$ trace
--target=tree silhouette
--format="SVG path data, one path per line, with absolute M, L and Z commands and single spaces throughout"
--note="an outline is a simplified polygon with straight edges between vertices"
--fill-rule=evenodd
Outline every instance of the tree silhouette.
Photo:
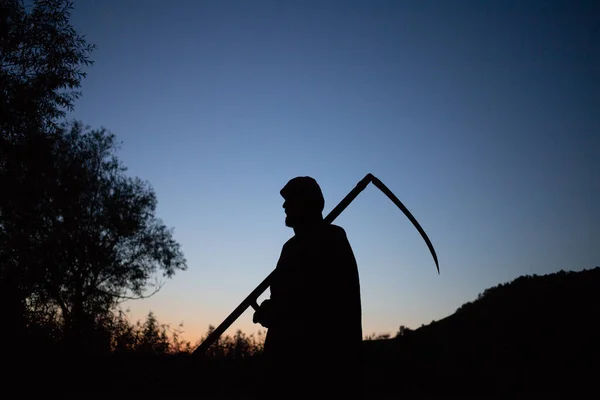
M 63 124 L 63 128 L 55 134 L 54 146 L 50 150 L 52 165 L 45 172 L 47 179 L 41 188 L 35 204 L 23 203 L 14 204 L 11 211 L 18 215 L 29 215 L 27 229 L 23 230 L 23 224 L 12 226 L 10 231 L 16 239 L 12 246 L 26 246 L 29 284 L 28 308 L 32 311 L 39 311 L 41 307 L 58 310 L 66 331 L 74 341 L 94 329 L 95 319 L 110 312 L 123 300 L 148 296 L 147 290 L 157 291 L 161 286 L 152 279 L 158 280 L 160 275 L 169 279 L 176 271 L 186 269 L 184 257 L 170 230 L 155 216 L 156 196 L 149 184 L 139 179 L 125 176 L 126 168 L 120 163 L 115 154 L 117 147 L 115 136 L 103 129 L 90 131 L 80 123 Z
M 47 230 L 47 220 L 37 218 L 47 196 L 47 173 L 53 166 L 52 154 L 57 140 L 55 133 L 59 118 L 65 115 L 66 110 L 72 109 L 74 100 L 79 96 L 78 88 L 86 73 L 81 69 L 90 64 L 89 55 L 94 47 L 76 33 L 69 21 L 72 2 L 63 0 L 40 0 L 27 7 L 21 0 L 0 0 L 0 312 L 6 325 L 12 328 L 3 334 L 15 339 L 22 339 L 25 327 L 42 322 L 56 327 L 59 316 L 50 308 L 36 314 L 26 312 L 31 302 L 37 305 L 38 311 L 44 308 L 44 294 L 37 290 L 43 276 L 40 255 L 33 251 L 42 242 L 36 232 Z
M 22 0 L 0 0 L 0 86 L 2 93 L 0 112 L 0 122 L 3 140 L 12 140 L 48 129 L 60 118 L 65 116 L 65 111 L 73 108 L 74 102 L 81 94 L 78 90 L 82 79 L 87 75 L 82 68 L 92 63 L 89 57 L 94 48 L 93 44 L 88 44 L 83 36 L 78 34 L 70 23 L 70 12 L 74 2 L 66 0 L 36 0 L 27 8 Z
M 153 312 L 149 312 L 144 323 L 141 328 L 139 342 L 137 346 L 137 350 L 143 353 L 158 354 L 165 354 L 169 352 L 170 343 L 166 330 L 166 326 L 161 326 L 157 320 Z
M 148 183 L 125 175 L 126 169 L 116 157 L 117 143 L 114 135 L 103 129 L 91 130 L 78 122 L 60 122 L 79 95 L 78 89 L 85 73 L 81 68 L 90 64 L 89 54 L 93 49 L 70 23 L 71 0 L 37 0 L 28 8 L 19 0 L 2 0 L 0 4 L 0 129 L 0 307 L 5 322 L 12 327 L 15 339 L 34 322 L 58 327 L 75 343 L 94 340 L 97 329 L 121 300 L 148 296 L 147 289 L 158 290 L 160 284 L 150 285 L 161 275 L 169 279 L 177 270 L 185 270 L 185 259 L 170 230 L 155 216 L 156 196 Z
M 395 336 L 395 338 L 398 338 L 409 334 L 414 331 L 413 330 L 403 325 L 400 325 L 399 329 Z

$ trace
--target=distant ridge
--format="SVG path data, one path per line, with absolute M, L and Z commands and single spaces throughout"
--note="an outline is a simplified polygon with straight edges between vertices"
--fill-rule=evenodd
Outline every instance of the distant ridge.
M 428 394 L 468 393 L 509 394 L 524 392 L 575 392 L 586 389 L 594 390 L 600 367 L 600 321 L 600 266 L 589 270 L 551 273 L 547 275 L 527 275 L 485 290 L 477 299 L 462 306 L 452 315 L 415 330 L 408 330 L 394 339 L 365 341 L 368 381 L 373 390 L 389 393 L 398 390 Z

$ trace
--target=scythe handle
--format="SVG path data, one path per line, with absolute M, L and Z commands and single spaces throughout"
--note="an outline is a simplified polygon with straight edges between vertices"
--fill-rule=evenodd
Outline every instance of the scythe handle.
M 342 200 L 324 219 L 325 223 L 332 223 L 359 194 L 372 182 L 377 187 L 401 209 L 421 234 L 428 246 L 434 259 L 439 273 L 439 266 L 437 256 L 432 244 L 424 231 L 409 211 L 385 185 L 378 179 L 369 172 Z M 204 355 L 206 351 L 249 307 L 258 308 L 257 301 L 258 297 L 269 287 L 277 270 L 273 270 L 236 308 L 217 328 L 213 330 L 201 344 L 194 350 L 193 355 Z

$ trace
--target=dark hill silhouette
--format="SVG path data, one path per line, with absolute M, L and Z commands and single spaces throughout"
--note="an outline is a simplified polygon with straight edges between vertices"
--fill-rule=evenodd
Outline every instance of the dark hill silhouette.
M 368 380 L 372 392 L 399 393 L 421 393 L 429 395 L 466 394 L 513 394 L 522 392 L 569 393 L 592 390 L 599 368 L 599 350 L 600 328 L 598 324 L 600 313 L 600 267 L 578 272 L 560 272 L 542 276 L 522 276 L 509 283 L 499 285 L 486 290 L 474 301 L 463 305 L 451 316 L 412 331 L 408 330 L 393 339 L 365 341 Z
M 503 398 L 549 398 L 583 398 L 579 393 L 594 392 L 598 369 L 600 328 L 596 325 L 600 310 L 600 267 L 578 272 L 561 272 L 543 276 L 522 276 L 511 282 L 487 289 L 474 301 L 463 305 L 452 315 L 415 330 L 405 329 L 396 338 L 363 341 L 365 352 L 365 379 L 367 399 L 440 399 L 473 397 L 478 399 Z M 97 355 L 65 353 L 54 347 L 41 351 L 45 347 L 37 345 L 35 357 L 24 356 L 8 370 L 7 384 L 20 385 L 23 370 L 35 384 L 28 390 L 45 394 L 88 393 L 117 393 L 147 396 L 166 395 L 185 398 L 263 398 L 259 385 L 263 368 L 261 355 L 235 351 L 228 355 L 199 360 L 188 353 L 162 354 L 155 351 L 117 351 L 111 354 Z M 315 363 L 321 362 L 320 354 L 315 354 Z M 64 385 L 55 385 L 62 380 Z

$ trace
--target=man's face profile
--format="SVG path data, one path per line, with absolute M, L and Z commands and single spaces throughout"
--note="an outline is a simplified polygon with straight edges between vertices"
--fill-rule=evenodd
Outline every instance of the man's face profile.
M 298 222 L 302 217 L 301 209 L 297 201 L 293 201 L 290 199 L 287 200 L 282 204 L 286 214 L 285 222 L 286 226 L 293 228 Z

